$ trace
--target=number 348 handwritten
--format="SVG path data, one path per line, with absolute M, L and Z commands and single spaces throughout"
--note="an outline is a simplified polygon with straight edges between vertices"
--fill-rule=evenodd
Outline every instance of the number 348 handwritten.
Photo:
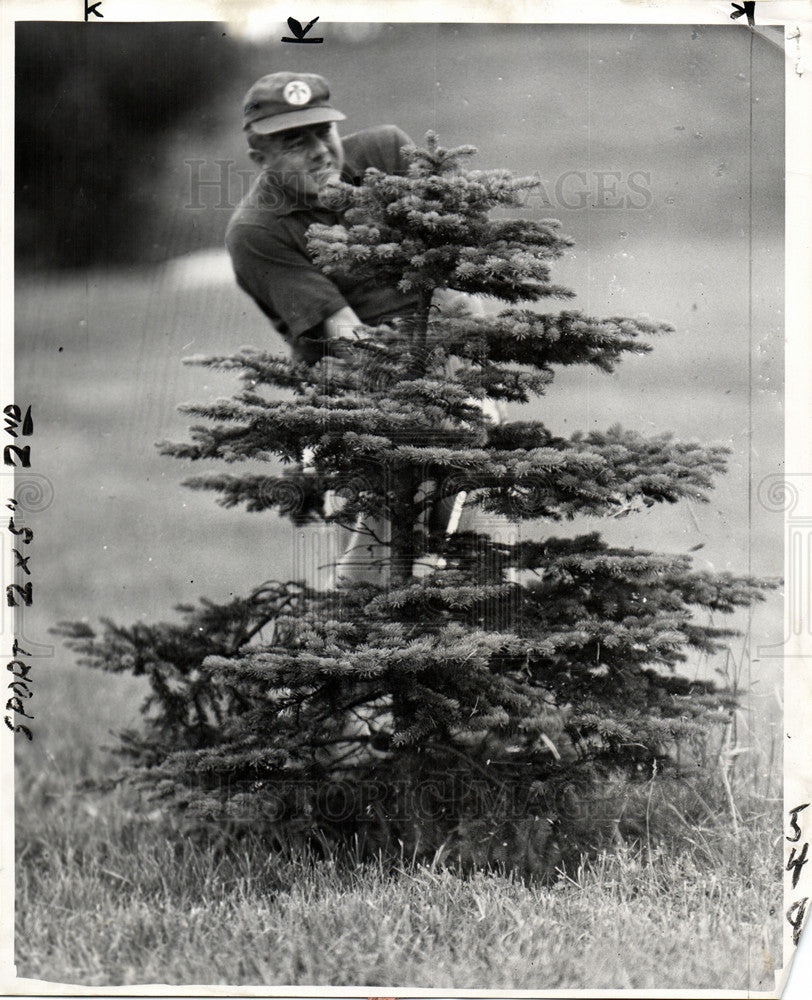
M 805 840 L 800 850 L 793 845 L 785 870 L 792 873 L 791 880 L 791 886 L 793 890 L 797 888 L 802 868 L 808 862 L 809 842 Z M 806 912 L 809 896 L 792 903 L 785 916 L 792 927 L 793 943 L 796 947 L 799 942 Z M 798 844 L 801 840 L 802 832 L 798 822 L 798 815 L 811 804 L 806 803 L 789 810 L 791 834 L 786 836 L 786 840 L 792 844 Z

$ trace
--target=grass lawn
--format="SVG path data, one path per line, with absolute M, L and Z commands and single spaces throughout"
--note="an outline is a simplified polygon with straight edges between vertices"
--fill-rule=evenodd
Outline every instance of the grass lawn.
M 631 845 L 570 871 L 553 886 L 532 885 L 494 874 L 462 879 L 439 866 L 350 867 L 337 861 L 302 858 L 274 862 L 257 842 L 232 850 L 178 838 L 169 821 L 120 791 L 108 796 L 81 789 L 81 782 L 110 773 L 111 763 L 102 748 L 112 730 L 137 724 L 143 688 L 135 679 L 87 672 L 55 642 L 52 655 L 34 658 L 34 742 L 17 744 L 17 972 L 23 977 L 89 985 L 157 983 L 310 984 L 517 989 L 648 987 L 770 989 L 780 933 L 780 826 L 763 750 L 740 761 L 743 801 L 758 787 L 760 799 L 737 837 L 710 813 L 699 827 L 683 827 L 674 850 L 641 852 Z M 167 269 L 126 275 L 75 276 L 41 284 L 21 283 L 17 303 L 17 384 L 19 397 L 33 402 L 36 422 L 32 470 L 48 476 L 55 490 L 52 506 L 28 517 L 35 534 L 36 597 L 25 635 L 43 644 L 54 621 L 109 615 L 121 623 L 170 617 L 172 606 L 204 594 L 216 600 L 292 572 L 290 527 L 276 517 L 246 517 L 178 486 L 191 469 L 155 454 L 154 440 L 185 437 L 185 421 L 173 412 L 177 402 L 229 394 L 231 380 L 179 364 L 184 354 L 234 350 L 243 343 L 276 346 L 261 315 L 228 284 L 192 288 L 173 283 Z M 680 552 L 698 540 L 708 543 L 701 556 L 726 569 L 743 530 L 737 517 L 745 505 L 742 470 L 737 464 L 710 508 L 665 519 L 578 527 L 608 527 L 611 541 Z M 591 376 L 586 397 L 603 427 L 625 415 L 642 430 L 683 429 L 695 413 L 674 383 L 645 386 L 631 367 L 628 378 Z M 778 678 L 761 667 L 743 679 L 765 695 L 747 702 L 751 735 L 766 748 L 774 725 L 763 711 Z M 557 411 L 545 402 L 545 417 L 556 431 L 590 425 L 573 401 L 584 389 L 572 381 Z M 780 601 L 756 612 L 757 642 L 779 641 Z M 756 555 L 775 544 L 773 524 L 750 534 Z M 658 427 L 649 429 L 641 414 L 657 411 Z
M 19 976 L 89 986 L 149 983 L 339 985 L 542 990 L 553 988 L 711 988 L 769 990 L 779 942 L 781 901 L 778 816 L 766 814 L 735 838 L 720 825 L 686 831 L 682 846 L 669 853 L 655 847 L 650 856 L 626 846 L 583 865 L 548 887 L 490 873 L 461 878 L 437 865 L 357 866 L 310 858 L 275 860 L 255 841 L 232 848 L 180 839 L 164 816 L 146 810 L 121 790 L 106 797 L 73 789 L 74 781 L 105 768 L 77 746 L 69 726 L 55 754 L 29 745 L 19 747 L 17 950 Z M 88 699 L 89 710 L 102 695 L 98 688 Z

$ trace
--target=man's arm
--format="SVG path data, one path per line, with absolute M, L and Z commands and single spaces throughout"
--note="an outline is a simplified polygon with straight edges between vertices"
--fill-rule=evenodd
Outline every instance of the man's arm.
M 308 256 L 298 232 L 284 225 L 284 220 L 274 220 L 274 228 L 256 224 L 231 225 L 225 238 L 239 284 L 255 300 L 285 338 L 294 346 L 301 342 L 303 348 L 313 354 L 313 361 L 323 348 L 326 335 L 324 327 L 328 319 L 347 310 L 346 300 L 333 282 L 316 267 Z M 358 322 L 353 311 L 354 322 Z
M 339 350 L 333 352 L 336 356 L 341 357 L 339 341 L 350 341 L 361 338 L 354 333 L 355 328 L 362 325 L 360 320 L 352 308 L 348 306 L 344 306 L 323 321 L 324 340 L 333 343 Z M 304 448 L 302 456 L 302 469 L 307 472 L 313 470 L 315 449 L 311 446 Z M 331 364 L 329 357 L 325 363 Z

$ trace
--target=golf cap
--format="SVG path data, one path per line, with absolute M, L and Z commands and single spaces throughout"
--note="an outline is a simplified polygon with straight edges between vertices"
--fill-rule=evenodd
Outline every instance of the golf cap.
M 329 106 L 329 85 L 324 78 L 316 74 L 285 72 L 278 72 L 264 76 L 254 83 L 245 97 L 243 127 L 260 134 L 270 134 L 304 126 L 335 122 L 345 120 L 346 115 Z

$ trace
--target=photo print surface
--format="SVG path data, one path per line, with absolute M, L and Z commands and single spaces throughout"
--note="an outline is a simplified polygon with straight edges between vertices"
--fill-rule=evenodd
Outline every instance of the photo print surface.
M 803 578 L 785 579 L 785 544 L 805 545 L 785 456 L 788 384 L 797 376 L 785 355 L 787 63 L 786 27 L 715 23 L 438 23 L 288 19 L 287 11 L 218 21 L 15 21 L 13 77 L 13 325 L 7 474 L 9 726 L 15 750 L 15 975 L 76 988 L 169 986 L 362 993 L 637 990 L 745 991 L 770 997 L 806 912 L 804 769 L 784 799 L 787 648 L 803 630 Z

